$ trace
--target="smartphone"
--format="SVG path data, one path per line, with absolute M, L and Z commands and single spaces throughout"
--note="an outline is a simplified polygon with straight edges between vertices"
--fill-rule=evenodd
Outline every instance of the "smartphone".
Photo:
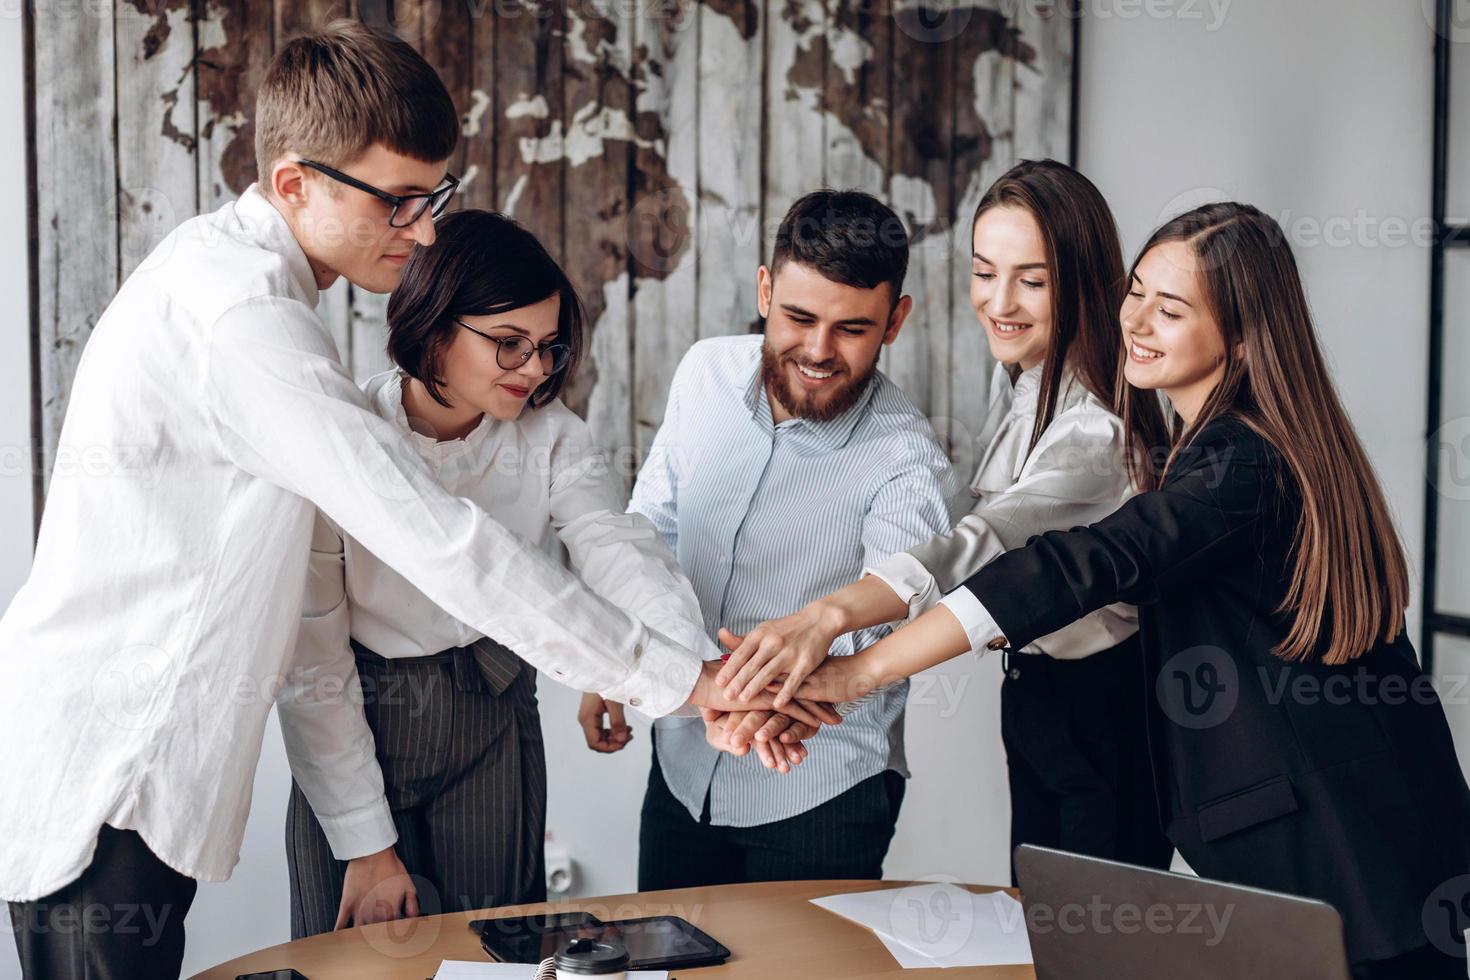
M 252 973 L 237 976 L 235 980 L 309 980 L 305 976 L 296 970 L 287 968 L 278 970 Z

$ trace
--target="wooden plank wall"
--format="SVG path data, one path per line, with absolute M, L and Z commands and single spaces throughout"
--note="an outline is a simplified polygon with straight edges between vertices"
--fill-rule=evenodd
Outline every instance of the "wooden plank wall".
M 905 336 L 884 355 L 884 367 L 934 419 L 965 473 L 974 463 L 973 435 L 983 420 L 990 359 L 968 301 L 970 216 L 983 188 L 1019 157 L 1070 156 L 1074 20 L 1034 0 L 978 0 L 925 7 L 906 0 L 117 0 L 113 4 L 38 5 L 34 14 L 37 324 L 42 472 L 50 472 L 76 361 L 93 325 L 120 283 L 177 222 L 232 199 L 254 179 L 252 102 L 273 50 L 293 33 L 337 16 L 357 17 L 407 38 L 437 68 L 464 117 L 464 139 L 450 168 L 463 177 L 460 205 L 505 210 L 534 230 L 579 285 L 593 325 L 589 362 L 567 395 L 630 479 L 661 418 L 668 383 L 682 353 L 699 338 L 756 330 L 755 275 L 785 209 L 800 195 L 822 185 L 865 188 L 886 200 L 904 217 L 915 240 L 908 284 L 917 306 Z M 320 306 L 344 359 L 360 380 L 384 368 L 384 298 L 338 283 Z

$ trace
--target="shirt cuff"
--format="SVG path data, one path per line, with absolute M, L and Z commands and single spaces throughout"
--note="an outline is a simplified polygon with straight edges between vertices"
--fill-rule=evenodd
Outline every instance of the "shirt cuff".
M 998 650 L 1008 645 L 1005 636 L 996 622 L 978 599 L 968 588 L 961 587 L 943 597 L 938 604 L 946 607 L 958 620 L 965 632 L 971 647 L 971 651 L 981 655 L 992 650 Z
M 622 703 L 651 718 L 657 718 L 674 712 L 685 704 L 692 693 L 701 670 L 701 660 L 687 648 L 672 641 L 650 628 L 634 652 L 635 664 L 629 675 L 613 688 L 600 692 L 604 698 Z
M 908 621 L 912 621 L 936 604 L 938 597 L 935 578 L 918 559 L 906 552 L 897 552 L 872 567 L 864 568 L 864 573 L 879 578 L 908 606 Z
M 695 655 L 704 661 L 721 660 L 723 653 L 723 649 L 700 628 L 681 622 L 668 625 L 668 631 L 671 639 L 676 643 L 694 651 Z M 698 707 L 687 703 L 667 713 L 666 717 L 702 718 L 701 712 Z
M 703 661 L 721 660 L 725 652 L 721 646 L 706 633 L 702 625 L 681 618 L 658 622 L 650 620 L 646 624 L 655 635 L 660 634 L 680 647 L 693 651 L 696 657 Z
M 395 844 L 398 838 L 390 807 L 385 796 L 381 796 L 373 804 L 345 814 L 330 816 L 316 815 L 335 858 L 341 861 L 348 861 L 377 853 Z

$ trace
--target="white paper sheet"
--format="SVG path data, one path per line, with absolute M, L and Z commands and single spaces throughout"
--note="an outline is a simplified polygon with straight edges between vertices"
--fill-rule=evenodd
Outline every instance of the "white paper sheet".
M 434 980 L 505 980 L 533 980 L 538 966 L 527 964 L 509 964 L 486 962 L 444 960 L 435 976 Z M 668 980 L 668 971 L 635 971 L 627 974 L 629 980 Z
M 875 933 L 885 946 L 889 953 L 902 969 L 940 968 L 941 964 L 918 953 L 894 939 L 881 933 Z
M 927 882 L 901 888 L 830 896 L 811 900 L 818 906 L 873 930 L 903 968 L 1009 965 L 1033 963 L 1022 904 L 1003 891 L 977 895 L 947 882 Z

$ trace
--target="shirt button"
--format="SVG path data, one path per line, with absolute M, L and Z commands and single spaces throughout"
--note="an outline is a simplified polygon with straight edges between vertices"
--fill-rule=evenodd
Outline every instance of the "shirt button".
M 993 651 L 1003 649 L 1007 644 L 1007 639 L 1002 635 L 998 635 L 991 639 L 986 645 L 988 649 Z
M 635 645 L 634 654 L 634 658 L 641 658 L 643 654 L 643 648 L 642 644 L 637 644 L 639 645 Z
M 637 707 L 641 706 L 642 702 L 640 698 L 634 697 L 630 698 L 628 702 L 630 706 Z

